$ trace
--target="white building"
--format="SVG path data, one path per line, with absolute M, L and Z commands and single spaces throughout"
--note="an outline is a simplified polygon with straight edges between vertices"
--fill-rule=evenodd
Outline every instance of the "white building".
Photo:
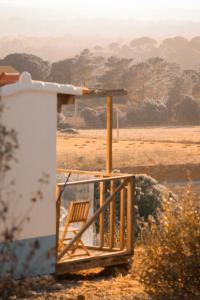
M 9 258 L 8 260 L 2 255 L 5 244 L 4 239 L 1 234 L 0 249 L 0 276 L 13 265 L 14 269 L 14 276 L 18 277 L 26 275 L 46 274 L 55 272 L 56 258 L 56 254 L 51 252 L 55 249 L 56 241 L 56 207 L 55 203 L 56 169 L 56 140 L 57 118 L 57 111 L 63 103 L 73 102 L 75 95 L 80 95 L 84 92 L 82 88 L 77 88 L 71 85 L 41 82 L 32 80 L 30 74 L 25 72 L 21 74 L 20 80 L 13 84 L 6 85 L 0 88 L 0 98 L 3 105 L 3 123 L 9 129 L 14 129 L 17 134 L 19 144 L 19 148 L 16 152 L 17 162 L 12 162 L 12 169 L 6 173 L 5 179 L 1 184 L 1 192 L 3 196 L 8 202 L 9 213 L 6 222 L 0 222 L 0 233 L 2 233 L 6 227 L 11 228 L 13 224 L 19 224 L 25 215 L 29 220 L 23 220 L 22 231 L 16 234 L 13 242 L 9 242 L 9 247 L 11 247 L 16 255 L 16 260 Z M 39 189 L 44 196 L 34 204 L 31 200 Z M 44 173 L 49 176 L 49 184 L 44 184 L 41 188 L 40 178 L 44 178 Z M 9 183 L 13 180 L 15 181 L 14 187 Z M 6 193 L 10 192 L 9 197 Z

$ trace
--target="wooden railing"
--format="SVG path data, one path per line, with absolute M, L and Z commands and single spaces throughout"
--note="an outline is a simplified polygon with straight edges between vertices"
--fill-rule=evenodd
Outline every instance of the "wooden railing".
M 83 233 L 94 223 L 98 222 L 99 226 L 99 244 L 96 246 L 91 246 L 88 248 L 112 251 L 126 251 L 132 255 L 134 248 L 134 227 L 133 229 L 134 221 L 134 175 L 121 175 L 115 174 L 115 176 L 108 176 L 84 180 L 68 182 L 66 186 L 72 186 L 86 184 L 99 183 L 99 207 L 89 219 L 83 228 L 79 232 L 62 250 L 57 256 L 58 261 L 62 258 L 70 247 L 79 240 Z M 57 204 L 57 246 L 58 244 L 60 211 L 60 200 Z M 119 221 L 118 223 L 119 227 L 116 231 L 116 206 L 117 200 L 118 198 L 119 212 Z M 109 224 L 108 228 L 105 228 L 105 216 L 106 210 L 109 210 Z M 61 189 L 64 183 L 59 183 L 57 186 L 57 193 Z M 117 233 L 119 242 L 116 248 L 116 235 Z M 109 182 L 109 196 L 107 190 L 107 182 Z M 105 236 L 106 236 L 108 240 L 105 246 Z

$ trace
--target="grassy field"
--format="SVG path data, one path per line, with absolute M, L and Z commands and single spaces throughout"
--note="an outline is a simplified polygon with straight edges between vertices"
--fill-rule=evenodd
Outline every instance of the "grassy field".
M 199 174 L 200 156 L 200 126 L 193 126 L 189 127 L 153 127 L 141 128 L 119 129 L 119 140 L 117 137 L 117 131 L 113 129 L 113 168 L 124 170 L 140 170 L 145 172 L 146 167 L 153 169 L 160 167 L 166 168 L 167 166 L 176 167 L 187 165 L 195 168 L 199 167 L 197 171 Z M 62 134 L 58 133 L 57 138 L 57 166 L 70 168 L 90 170 L 100 170 L 105 169 L 106 141 L 106 130 L 79 130 L 77 134 Z

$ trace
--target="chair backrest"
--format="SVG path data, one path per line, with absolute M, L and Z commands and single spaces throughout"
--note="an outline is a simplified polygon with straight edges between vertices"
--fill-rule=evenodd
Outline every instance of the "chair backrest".
M 81 201 L 77 202 L 71 202 L 70 204 L 68 218 L 69 223 L 78 222 L 86 222 L 88 216 L 90 205 L 90 201 Z

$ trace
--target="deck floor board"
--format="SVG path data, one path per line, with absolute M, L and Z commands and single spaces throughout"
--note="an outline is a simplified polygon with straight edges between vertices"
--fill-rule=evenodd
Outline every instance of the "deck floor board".
M 83 254 L 82 250 L 77 249 L 75 255 L 71 258 L 66 254 L 61 260 L 57 262 L 56 271 L 57 274 L 62 274 L 79 271 L 80 270 L 84 270 L 99 267 L 103 267 L 107 266 L 112 265 L 126 264 L 130 258 L 131 258 L 132 254 L 126 250 L 118 251 L 111 252 L 111 251 L 100 250 L 96 250 L 90 249 L 91 256 L 90 256 Z
M 66 253 L 64 256 L 58 263 L 67 262 L 79 261 L 80 260 L 93 258 L 102 256 L 107 255 L 111 255 L 111 257 L 114 253 L 125 252 L 123 251 L 112 251 L 114 252 L 102 250 L 97 250 L 89 249 L 91 256 L 86 255 L 81 249 L 77 249 L 75 253 L 71 259 Z

